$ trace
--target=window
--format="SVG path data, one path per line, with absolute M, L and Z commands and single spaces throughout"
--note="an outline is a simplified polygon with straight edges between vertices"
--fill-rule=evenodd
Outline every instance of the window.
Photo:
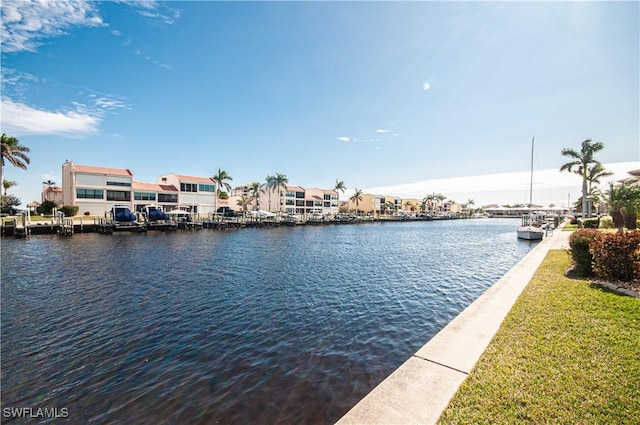
M 324 205 L 323 206 L 327 208 L 330 208 L 331 207 L 331 203 L 329 202 L 324 202 Z
M 108 186 L 121 186 L 130 187 L 132 183 L 128 182 L 121 182 L 107 181 L 106 184 Z
M 304 207 L 305 205 L 305 201 L 303 200 L 296 200 L 296 204 L 295 205 L 299 207 Z
M 295 197 L 295 192 L 293 191 L 286 191 L 285 196 L 288 197 Z
M 215 192 L 215 185 L 213 184 L 199 184 L 198 190 L 201 192 L 211 192 L 211 193 Z
M 77 189 L 76 196 L 77 198 L 88 199 L 103 199 L 103 190 L 91 189 Z
M 326 201 L 330 201 L 331 199 L 331 195 L 329 194 L 324 194 L 324 200 Z
M 292 199 L 286 199 L 285 203 L 287 204 L 285 205 L 294 205 L 294 200 Z
M 131 196 L 131 192 L 125 191 L 115 191 L 107 190 L 107 201 L 130 201 Z
M 321 207 L 323 206 L 323 202 L 321 201 L 314 201 L 314 206 L 317 207 Z
M 180 191 L 183 192 L 196 192 L 198 191 L 197 188 L 198 185 L 194 183 L 181 183 L 180 186 Z
M 178 199 L 178 198 L 177 194 L 165 194 L 159 193 L 157 197 L 158 198 L 158 202 L 171 203 L 177 203 Z
M 305 193 L 303 192 L 297 192 L 296 191 L 295 196 L 297 199 L 301 199 L 305 197 Z
M 156 201 L 156 197 L 155 193 L 143 192 L 134 192 L 134 200 L 152 201 Z

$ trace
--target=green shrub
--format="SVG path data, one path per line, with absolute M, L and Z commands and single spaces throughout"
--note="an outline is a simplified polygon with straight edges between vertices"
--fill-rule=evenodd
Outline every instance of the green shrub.
M 607 215 L 600 217 L 600 221 L 599 228 L 602 229 L 608 229 L 615 228 L 612 217 L 608 215 Z
M 76 215 L 77 215 L 79 208 L 78 206 L 69 205 L 65 205 L 61 207 L 60 206 L 59 211 L 64 213 L 65 217 L 72 217 Z
M 48 200 L 44 200 L 36 209 L 37 214 L 43 214 L 48 215 L 52 214 L 52 210 L 56 207 L 56 203 L 52 201 Z
M 582 221 L 582 224 L 583 228 L 588 229 L 597 229 L 599 225 L 599 219 L 597 218 L 587 218 Z
M 640 231 L 631 231 L 633 232 L 603 234 L 602 237 L 595 239 L 590 246 L 590 250 L 593 257 L 593 271 L 599 277 L 612 281 L 630 281 L 640 278 Z
M 580 229 L 570 234 L 569 242 L 571 254 L 574 264 L 574 272 L 579 276 L 589 276 L 593 274 L 592 265 L 593 258 L 590 249 L 591 243 L 601 237 L 602 233 L 594 229 Z

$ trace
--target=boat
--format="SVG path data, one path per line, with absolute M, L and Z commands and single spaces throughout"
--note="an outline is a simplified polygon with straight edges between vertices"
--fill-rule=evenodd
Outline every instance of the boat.
M 167 213 L 165 213 L 162 207 L 157 205 L 148 205 L 144 207 L 143 215 L 146 219 L 147 228 L 151 230 L 177 230 L 177 221 L 172 221 Z
M 111 219 L 109 224 L 113 231 L 146 231 L 146 227 L 145 224 L 139 221 L 137 215 L 129 209 L 129 206 L 125 205 L 114 205 L 110 212 Z
M 531 211 L 532 201 L 533 175 L 534 140 L 532 137 L 531 152 L 530 184 L 529 199 L 529 213 L 523 214 L 521 226 L 517 230 L 517 235 L 518 239 L 529 240 L 542 240 L 546 231 L 541 227 L 541 223 L 536 214 Z

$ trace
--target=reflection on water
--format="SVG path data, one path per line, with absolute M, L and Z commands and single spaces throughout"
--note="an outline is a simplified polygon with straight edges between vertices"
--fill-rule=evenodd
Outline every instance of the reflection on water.
M 517 242 L 514 221 L 493 219 L 246 230 L 104 235 L 83 233 L 70 238 L 37 235 L 26 240 L 2 239 L 2 407 L 67 408 L 69 423 L 228 423 L 333 423 L 526 254 L 533 245 Z

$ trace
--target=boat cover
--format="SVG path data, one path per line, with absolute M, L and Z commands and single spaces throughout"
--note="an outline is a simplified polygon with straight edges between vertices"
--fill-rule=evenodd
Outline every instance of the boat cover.
M 169 220 L 169 216 L 161 210 L 159 209 L 149 209 L 148 216 L 148 220 L 151 221 L 165 221 Z
M 120 208 L 115 208 L 115 212 L 114 217 L 115 220 L 121 222 L 132 222 L 136 221 L 136 215 L 129 210 L 131 209 L 124 207 L 118 207 Z

